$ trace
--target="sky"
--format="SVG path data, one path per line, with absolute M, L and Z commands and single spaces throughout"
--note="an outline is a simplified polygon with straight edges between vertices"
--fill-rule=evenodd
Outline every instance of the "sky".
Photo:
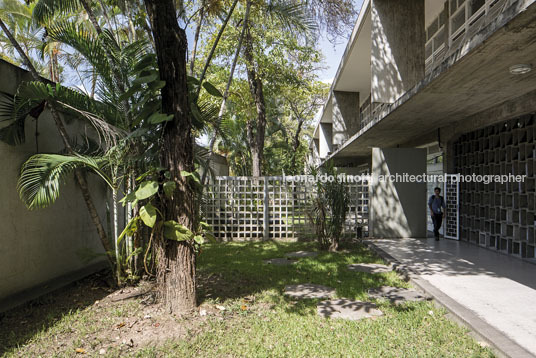
M 324 35 L 321 40 L 319 46 L 320 49 L 324 55 L 325 59 L 325 69 L 319 72 L 319 80 L 327 83 L 331 83 L 336 74 L 338 67 L 347 45 L 348 39 L 342 39 L 344 38 L 339 39 L 337 44 L 335 46 L 327 40 Z M 357 12 L 360 10 L 363 2 L 363 0 L 353 0 L 354 6 Z M 348 38 L 351 34 L 353 27 L 348 35 Z
M 335 45 L 329 42 L 326 38 L 322 38 L 319 45 L 320 49 L 325 57 L 324 64 L 325 68 L 319 72 L 319 80 L 326 83 L 331 83 L 336 74 L 338 67 L 347 44 L 347 40 L 341 40 Z

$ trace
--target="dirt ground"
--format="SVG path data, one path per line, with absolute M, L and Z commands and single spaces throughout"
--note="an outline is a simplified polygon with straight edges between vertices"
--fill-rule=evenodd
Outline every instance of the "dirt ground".
M 82 354 L 98 352 L 103 355 L 112 352 L 133 352 L 149 345 L 154 346 L 174 338 L 182 338 L 196 333 L 207 319 L 223 319 L 232 313 L 219 305 L 203 304 L 194 312 L 178 317 L 172 316 L 155 302 L 154 282 L 144 280 L 136 287 L 130 287 L 113 290 L 108 284 L 110 276 L 108 272 L 103 271 L 9 311 L 0 314 L 0 356 L 10 352 L 16 356 L 32 354 L 48 356 L 55 354 L 63 355 L 70 352 Z M 58 329 L 58 333 L 53 335 L 54 339 L 42 345 L 33 345 L 31 352 L 23 350 L 11 351 L 14 347 L 27 345 L 37 335 L 50 329 Z M 206 290 L 208 297 L 213 289 L 217 289 L 220 280 L 216 274 L 209 277 L 198 277 L 198 284 L 200 291 L 209 285 L 211 290 Z M 77 322 L 63 322 L 65 315 L 69 316 L 76 310 L 82 312 Z M 88 331 L 80 340 L 80 329 L 75 326 L 79 323 Z M 64 324 L 74 326 L 65 329 Z

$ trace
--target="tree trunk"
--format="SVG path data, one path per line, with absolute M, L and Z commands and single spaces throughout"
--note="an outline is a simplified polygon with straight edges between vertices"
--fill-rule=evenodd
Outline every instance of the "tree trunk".
M 161 79 L 167 82 L 162 91 L 162 113 L 174 114 L 174 119 L 165 125 L 162 141 L 161 156 L 161 165 L 170 170 L 171 178 L 178 184 L 172 198 L 163 198 L 159 206 L 166 220 L 174 220 L 194 231 L 196 226 L 195 195 L 193 184 L 181 175 L 181 171 L 193 172 L 193 142 L 191 132 L 191 121 L 188 98 L 186 62 L 187 41 L 185 31 L 179 27 L 176 18 L 176 11 L 173 0 L 145 0 L 148 15 L 151 21 Z M 157 267 L 157 280 L 160 298 L 171 313 L 179 313 L 189 311 L 196 307 L 195 275 L 195 252 L 192 242 L 166 240 L 160 232 L 156 237 Z
M 213 56 L 218 45 L 222 35 L 231 17 L 238 2 L 238 0 L 234 0 L 234 1 L 226 17 L 219 30 L 216 38 L 212 46 L 208 56 L 201 74 L 199 80 L 199 87 L 197 91 L 197 95 L 198 97 L 207 71 Z
M 114 181 L 114 187 L 112 190 L 112 201 L 113 209 L 112 207 L 113 227 L 113 231 L 114 243 L 116 262 L 116 276 L 117 284 L 120 285 L 121 283 L 121 272 L 120 253 L 120 249 L 118 240 L 119 234 L 118 212 L 117 208 L 118 204 L 118 192 L 116 187 L 116 183 Z
M 204 20 L 204 11 L 205 1 L 201 1 L 201 3 L 199 13 L 199 17 L 194 36 L 191 59 L 190 60 L 190 75 L 194 77 L 195 62 L 197 49 L 200 33 L 201 28 Z
M 291 154 L 291 170 L 295 170 L 297 151 L 298 150 L 300 143 L 300 136 L 304 121 L 304 119 L 300 118 L 298 120 L 298 125 L 295 134 L 293 138 L 293 142 L 292 147 L 293 151 Z
M 332 238 L 331 241 L 330 245 L 328 249 L 329 252 L 336 252 L 338 250 L 339 242 L 339 238 Z
M 212 159 L 215 144 L 219 130 L 225 111 L 228 98 L 229 97 L 230 87 L 232 83 L 237 62 L 240 55 L 241 50 L 243 41 L 248 24 L 251 5 L 251 0 L 248 0 L 246 6 L 241 33 L 239 39 L 231 67 L 230 72 L 224 93 L 214 130 L 214 134 L 210 141 L 208 154 L 207 167 L 208 169 L 210 166 L 210 162 Z M 205 185 L 208 170 L 204 170 L 201 183 Z
M 263 154 L 264 146 L 266 123 L 266 110 L 263 89 L 263 83 L 256 70 L 256 66 L 253 55 L 253 40 L 249 30 L 249 28 L 246 33 L 244 53 L 246 61 L 247 73 L 249 88 L 256 107 L 257 115 L 255 126 L 250 119 L 247 124 L 247 131 L 252 160 L 252 176 L 258 176 L 262 175 Z

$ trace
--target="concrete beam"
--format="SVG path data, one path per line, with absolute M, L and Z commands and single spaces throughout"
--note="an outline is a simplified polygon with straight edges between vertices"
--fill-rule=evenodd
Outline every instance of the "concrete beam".
M 371 52 L 371 102 L 392 103 L 423 79 L 425 68 L 425 13 L 424 0 L 401 1 L 397 0 L 372 0 L 371 13 L 372 17 L 372 24 L 371 37 L 372 41 Z
M 426 223 L 426 194 L 427 188 L 425 182 L 407 182 L 384 180 L 378 180 L 379 176 L 398 175 L 420 175 L 426 172 L 426 149 L 406 148 L 372 148 L 372 171 L 373 179 L 371 197 L 370 225 L 373 237 L 388 238 L 397 238 L 412 237 L 417 238 L 426 237 L 427 232 Z
M 350 137 L 358 132 L 360 128 L 359 97 L 359 93 L 355 92 L 333 91 L 332 100 L 332 119 L 333 125 L 332 132 L 334 145 L 339 145 L 344 143 Z

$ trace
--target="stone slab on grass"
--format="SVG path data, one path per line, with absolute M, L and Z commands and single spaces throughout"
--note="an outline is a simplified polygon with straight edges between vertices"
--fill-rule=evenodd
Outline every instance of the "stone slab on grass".
M 291 285 L 285 286 L 284 295 L 297 299 L 315 299 L 332 298 L 335 294 L 335 289 L 325 286 L 314 284 L 308 283 L 303 284 Z
M 352 271 L 362 272 L 374 274 L 379 273 L 383 273 L 392 271 L 392 267 L 387 265 L 370 263 L 361 263 L 359 264 L 352 264 L 348 265 L 348 269 Z
M 264 263 L 268 264 L 277 265 L 292 265 L 298 262 L 296 260 L 292 260 L 288 258 L 274 258 L 272 259 L 264 260 Z
M 376 305 L 370 302 L 354 301 L 346 299 L 333 299 L 335 300 L 322 301 L 317 306 L 317 311 L 318 315 L 328 318 L 338 318 L 352 320 L 359 320 L 361 319 L 375 317 L 383 315 L 383 312 L 377 309 Z
M 296 252 L 291 252 L 284 255 L 287 257 L 295 258 L 310 257 L 314 257 L 318 256 L 318 254 L 317 252 L 305 251 L 298 251 Z
M 386 299 L 395 304 L 399 304 L 410 301 L 420 301 L 427 300 L 430 298 L 415 290 L 388 286 L 383 286 L 376 289 L 370 289 L 368 292 L 369 297 L 377 299 Z

